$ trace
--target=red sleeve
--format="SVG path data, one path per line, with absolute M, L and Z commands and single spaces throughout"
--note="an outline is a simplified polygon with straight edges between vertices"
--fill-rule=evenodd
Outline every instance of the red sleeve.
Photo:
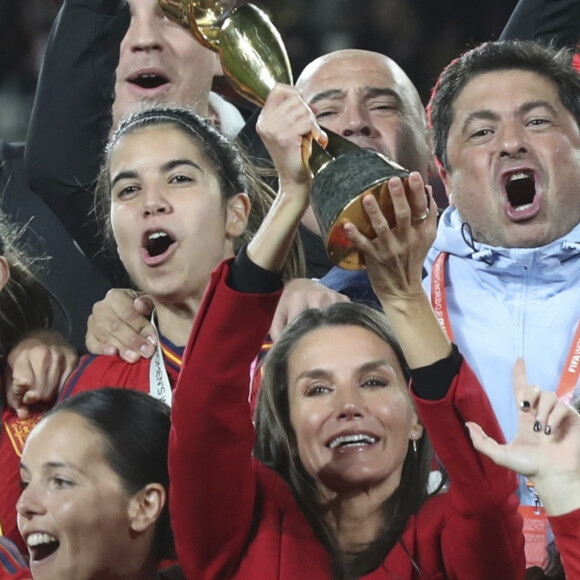
M 94 355 L 84 355 L 78 362 L 75 368 L 68 378 L 60 392 L 58 398 L 58 402 L 69 398 L 75 394 L 87 390 L 92 390 L 99 387 L 102 373 L 99 364 L 99 357 Z M 87 389 L 87 384 L 97 385 L 91 389 Z
M 487 397 L 468 365 L 464 362 L 446 397 L 437 401 L 427 401 L 414 396 L 420 418 L 428 433 L 436 453 L 448 472 L 450 482 L 448 494 L 450 514 L 443 531 L 441 540 L 446 569 L 453 577 L 472 580 L 507 579 L 523 578 L 525 570 L 524 539 L 522 532 L 522 520 L 517 510 L 519 503 L 516 494 L 517 478 L 514 472 L 497 465 L 474 449 L 464 423 L 470 420 L 478 423 L 489 436 L 499 441 L 504 441 L 503 435 Z
M 182 369 L 174 394 L 169 454 L 170 486 L 170 510 L 179 561 L 187 578 L 227 578 L 234 571 L 243 555 L 252 524 L 256 494 L 256 476 L 252 467 L 254 432 L 248 403 L 250 367 L 268 330 L 281 292 L 267 295 L 236 293 L 225 284 L 230 266 L 224 262 L 214 272 L 198 314 L 183 359 Z
M 148 377 L 149 361 L 145 359 L 141 359 L 132 365 L 117 356 L 93 355 L 85 355 L 80 360 L 58 395 L 58 402 L 69 398 L 81 392 L 90 391 L 105 387 L 128 388 L 135 390 L 143 390 L 148 392 L 149 381 Z
M 0 537 L 0 580 L 31 580 L 31 574 L 27 566 L 23 557 L 13 543 L 5 537 Z
M 580 580 L 580 509 L 567 514 L 549 517 L 549 521 L 555 538 L 555 543 L 561 557 L 567 580 Z

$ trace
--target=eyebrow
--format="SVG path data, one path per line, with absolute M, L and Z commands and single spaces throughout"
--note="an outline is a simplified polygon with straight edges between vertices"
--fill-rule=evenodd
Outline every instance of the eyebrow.
M 558 114 L 557 108 L 551 103 L 547 101 L 538 99 L 540 100 L 529 101 L 525 103 L 519 108 L 518 113 L 527 113 L 537 108 L 545 108 L 554 114 Z
M 393 89 L 386 87 L 365 87 L 364 91 L 364 95 L 367 99 L 385 96 L 394 97 L 398 103 L 401 103 L 401 98 L 399 94 Z
M 42 466 L 44 470 L 49 469 L 54 469 L 65 468 L 72 469 L 82 474 L 84 474 L 83 470 L 77 466 L 69 462 L 65 461 L 51 461 L 45 462 Z M 20 469 L 30 473 L 30 469 L 24 464 L 20 461 Z
M 500 115 L 492 110 L 486 109 L 480 109 L 482 110 L 475 111 L 469 114 L 464 121 L 462 128 L 463 132 L 472 122 L 480 120 L 489 121 L 500 121 Z M 556 115 L 558 111 L 550 102 L 543 100 L 535 100 L 526 102 L 519 106 L 516 112 L 517 116 L 528 113 L 533 110 L 539 108 L 545 108 Z
M 493 111 L 486 109 L 482 109 L 470 113 L 465 119 L 462 125 L 462 133 L 475 121 L 483 120 L 486 121 L 499 121 L 500 118 L 498 114 Z
M 322 100 L 330 99 L 328 100 L 344 98 L 345 92 L 339 89 L 330 89 L 316 94 L 310 99 L 309 104 L 314 104 Z
M 203 173 L 201 166 L 190 159 L 186 158 L 180 158 L 178 159 L 173 159 L 168 161 L 161 166 L 161 171 L 165 173 L 179 166 L 186 165 L 191 167 Z M 111 181 L 111 188 L 115 186 L 115 184 L 124 179 L 134 179 L 138 177 L 138 173 L 134 170 L 126 170 L 118 173 Z
M 387 367 L 395 372 L 392 364 L 387 359 L 382 359 L 380 360 L 370 361 L 363 364 L 355 370 L 358 374 L 362 374 L 366 372 L 372 371 L 382 367 Z M 325 378 L 332 375 L 332 370 L 316 368 L 303 371 L 297 376 L 296 381 L 297 382 L 304 379 L 312 379 Z
M 365 86 L 362 89 L 365 99 L 369 99 L 384 96 L 394 97 L 400 105 L 401 103 L 401 99 L 399 94 L 393 89 L 386 87 L 369 87 Z M 310 99 L 309 104 L 314 104 L 323 100 L 334 100 L 342 98 L 346 95 L 345 91 L 341 89 L 330 89 L 316 94 Z

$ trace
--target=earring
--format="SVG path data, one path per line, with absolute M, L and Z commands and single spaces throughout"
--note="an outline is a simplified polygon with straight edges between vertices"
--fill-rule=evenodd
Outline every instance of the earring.
M 416 455 L 417 453 L 417 444 L 416 440 L 412 440 L 413 453 Z

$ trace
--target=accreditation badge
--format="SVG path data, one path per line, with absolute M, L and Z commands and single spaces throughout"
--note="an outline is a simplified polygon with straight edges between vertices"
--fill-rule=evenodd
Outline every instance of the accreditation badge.
M 543 507 L 539 506 L 520 506 L 518 510 L 524 519 L 523 530 L 525 541 L 525 549 L 526 563 L 527 567 L 534 566 L 543 567 L 547 557 L 548 529 L 548 525 L 547 516 Z

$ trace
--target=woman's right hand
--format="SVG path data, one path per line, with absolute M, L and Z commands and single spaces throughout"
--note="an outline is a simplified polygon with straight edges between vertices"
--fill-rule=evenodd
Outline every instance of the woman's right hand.
M 278 193 L 272 206 L 257 232 L 248 246 L 248 257 L 256 264 L 267 270 L 280 271 L 300 222 L 309 206 L 310 183 L 311 179 L 309 171 L 302 162 L 302 147 L 304 139 L 316 139 L 325 143 L 326 137 L 316 122 L 313 111 L 303 100 L 296 88 L 281 84 L 277 84 L 269 96 L 260 115 L 256 128 L 271 156 L 278 173 L 279 185 Z
M 327 141 L 327 136 L 317 123 L 314 113 L 302 98 L 300 91 L 294 87 L 282 84 L 277 84 L 268 97 L 257 122 L 256 129 L 270 154 L 278 175 L 281 190 L 286 191 L 292 190 L 296 187 L 310 187 L 310 172 L 304 165 L 302 158 L 302 149 L 305 141 L 309 142 L 313 139 L 325 146 Z

